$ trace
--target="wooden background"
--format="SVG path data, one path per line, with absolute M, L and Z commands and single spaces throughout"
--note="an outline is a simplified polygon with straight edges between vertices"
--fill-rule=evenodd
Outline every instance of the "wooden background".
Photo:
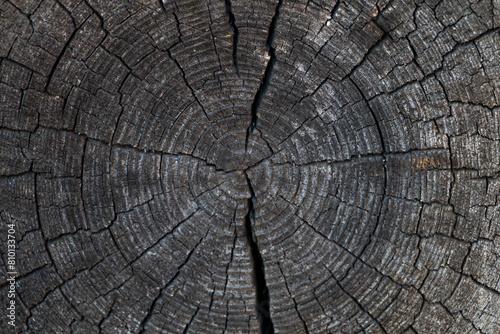
M 54 333 L 500 333 L 500 2 L 496 0 L 349 0 L 345 1 L 239 0 L 159 0 L 0 0 L 0 233 L 1 237 L 0 302 L 7 306 L 7 224 L 15 224 L 17 243 L 17 328 L 7 326 L 2 315 L 2 332 Z

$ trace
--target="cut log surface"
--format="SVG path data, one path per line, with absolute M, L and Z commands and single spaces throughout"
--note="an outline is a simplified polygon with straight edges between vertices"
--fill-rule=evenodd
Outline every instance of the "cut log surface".
M 0 251 L 0 299 L 2 307 L 2 333 L 373 333 L 500 333 L 500 27 L 499 0 L 256 0 L 110 0 L 0 0 Z M 16 226 L 16 326 L 7 325 L 6 306 L 9 302 L 7 226 Z

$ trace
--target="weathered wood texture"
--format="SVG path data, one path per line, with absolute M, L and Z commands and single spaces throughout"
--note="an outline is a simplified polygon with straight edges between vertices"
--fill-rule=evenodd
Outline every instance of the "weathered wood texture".
M 18 245 L 17 333 L 500 333 L 500 2 L 496 0 L 353 0 L 342 1 L 242 0 L 131 1 L 65 0 L 0 0 L 0 175 L 0 207 L 1 233 L 0 300 L 6 305 L 6 224 L 15 222 Z

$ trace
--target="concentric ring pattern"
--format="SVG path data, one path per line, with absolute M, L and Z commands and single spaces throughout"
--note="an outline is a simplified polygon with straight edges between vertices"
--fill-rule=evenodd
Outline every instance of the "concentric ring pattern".
M 152 0 L 116 1 L 78 0 L 0 1 L 1 176 L 0 214 L 3 237 L 7 234 L 7 224 L 15 224 L 17 245 L 17 317 L 14 332 L 39 333 L 494 333 L 500 332 L 500 33 L 500 3 L 486 0 L 350 0 L 346 1 Z M 7 299 L 7 243 L 2 242 L 1 293 L 2 306 Z

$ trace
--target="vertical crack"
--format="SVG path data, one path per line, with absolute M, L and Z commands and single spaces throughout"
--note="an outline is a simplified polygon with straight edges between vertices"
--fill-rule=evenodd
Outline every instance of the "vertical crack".
M 276 29 L 277 21 L 283 0 L 279 0 L 275 10 L 275 13 L 271 21 L 271 22 L 266 41 L 266 47 L 270 58 L 267 64 L 262 81 L 251 106 L 251 121 L 247 131 L 245 146 L 247 148 L 249 137 L 252 132 L 256 129 L 258 117 L 257 116 L 257 112 L 260 107 L 263 98 L 269 86 L 271 79 L 272 73 L 276 59 L 275 53 L 275 49 L 272 45 Z
M 251 261 L 253 268 L 253 276 L 255 291 L 257 320 L 258 319 L 260 326 L 261 334 L 274 334 L 274 328 L 270 314 L 270 299 L 265 276 L 265 270 L 263 260 L 255 238 L 253 233 L 251 220 L 255 220 L 255 212 L 253 202 L 255 198 L 255 194 L 249 178 L 245 171 L 245 175 L 251 196 L 248 200 L 248 211 L 245 217 L 245 234 L 250 250 Z
M 58 0 L 56 0 L 56 2 L 62 10 L 66 12 L 66 13 L 70 18 L 74 27 L 73 31 L 66 42 L 63 48 L 57 57 L 55 62 L 51 68 L 49 75 L 47 76 L 47 80 L 44 86 L 44 92 L 47 92 L 47 90 L 52 80 L 52 78 L 57 68 L 62 60 L 62 59 L 74 38 L 79 29 L 76 23 L 75 19 L 70 11 Z
M 284 279 L 284 281 L 287 291 L 289 295 L 292 299 L 293 300 L 295 309 L 298 316 L 302 323 L 306 334 L 310 334 L 306 323 L 304 319 L 300 313 L 298 307 L 295 297 L 294 298 L 289 288 L 288 284 L 286 280 L 286 275 L 284 274 L 280 264 L 278 261 L 278 267 Z
M 418 252 L 413 265 L 416 269 L 421 253 L 421 249 L 422 237 L 419 232 L 423 216 L 424 204 L 423 202 L 420 207 L 419 214 L 419 218 L 416 226 L 416 230 L 415 232 L 419 240 L 417 244 L 417 252 Z
M 233 63 L 238 77 L 240 77 L 239 69 L 238 65 L 237 52 L 238 44 L 239 32 L 237 27 L 235 23 L 235 17 L 233 13 L 232 8 L 231 0 L 225 0 L 225 3 L 226 13 L 229 19 L 229 24 L 231 28 L 233 31 L 233 51 L 232 49 Z
M 384 178 L 383 183 L 380 206 L 375 225 L 369 237 L 369 241 L 365 244 L 360 253 L 360 257 L 362 256 L 372 241 L 372 237 L 375 232 L 380 225 L 381 219 L 383 214 L 382 211 L 384 210 L 384 202 L 386 199 L 389 175 L 387 164 L 387 156 L 388 152 L 386 148 L 383 133 L 380 125 L 380 121 L 377 117 L 376 114 L 372 108 L 369 101 L 357 83 L 353 80 L 349 79 L 351 83 L 355 86 L 363 98 L 370 113 L 374 121 L 374 123 L 380 142 L 381 150 L 380 154 L 382 155 L 383 159 Z M 383 35 L 379 41 L 380 42 L 384 37 Z M 385 209 L 388 210 L 388 205 Z M 368 52 L 365 57 L 366 59 Z M 352 69 L 351 73 L 354 71 Z
M 200 308 L 199 304 L 195 312 L 191 318 L 189 322 L 185 327 L 183 331 L 183 334 L 189 333 L 188 332 L 189 328 L 191 324 L 192 324 L 200 309 Z
M 178 36 L 179 40 L 173 45 L 168 48 L 167 51 L 169 58 L 174 62 L 176 66 L 179 70 L 182 76 L 184 82 L 187 87 L 190 91 L 192 96 L 196 102 L 200 107 L 204 113 L 208 120 L 211 120 L 206 110 L 199 100 L 193 88 L 188 81 L 186 74 L 184 70 L 176 58 L 172 54 L 171 49 L 178 45 L 180 43 L 182 43 L 182 34 L 180 28 L 180 21 L 177 14 L 178 9 L 177 4 L 175 4 L 176 8 L 172 13 L 169 13 L 165 7 L 163 0 L 159 0 L 159 3 L 162 10 L 167 17 L 171 14 L 174 18 L 176 22 L 176 26 L 179 37 Z
M 85 218 L 84 228 L 88 228 L 90 224 L 90 221 L 87 214 L 85 197 L 84 194 L 84 187 L 85 179 L 84 181 L 85 161 L 85 155 L 87 147 L 88 141 L 88 137 L 86 137 L 84 143 L 84 145 L 82 151 L 81 169 L 80 186 L 80 192 L 82 207 L 83 214 Z
M 138 328 L 139 334 L 142 334 L 146 332 L 146 326 L 150 321 L 154 314 L 154 310 L 156 309 L 158 304 L 161 300 L 163 293 L 177 278 L 180 274 L 184 266 L 189 262 L 191 257 L 195 252 L 198 248 L 198 247 L 206 237 L 210 231 L 209 228 L 205 235 L 201 237 L 196 245 L 190 251 L 184 261 L 177 268 L 177 270 L 173 277 L 171 277 L 169 281 L 162 287 L 147 309 L 145 318 L 140 323 Z M 190 322 L 191 323 L 195 316 L 198 310 L 197 310 Z M 185 329 L 186 331 L 189 327 L 189 323 Z M 160 311 L 156 313 L 161 313 Z
M 66 43 L 60 53 L 57 57 L 56 60 L 51 68 L 50 72 L 47 77 L 47 80 L 44 86 L 44 92 L 47 92 L 50 85 L 52 81 L 53 76 L 66 53 L 66 51 L 70 46 L 71 43 L 79 30 L 75 27 L 74 31 L 72 33 L 66 42 Z

